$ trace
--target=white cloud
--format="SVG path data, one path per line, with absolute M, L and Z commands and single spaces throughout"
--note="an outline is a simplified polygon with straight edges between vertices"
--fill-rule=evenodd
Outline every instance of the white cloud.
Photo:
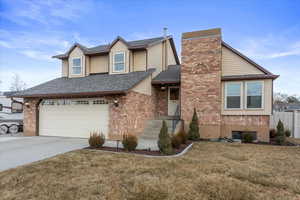
M 4 41 L 1 41 L 0 39 L 0 46 L 7 48 L 12 48 L 12 47 L 8 42 Z
M 44 60 L 51 61 L 51 55 L 45 53 L 40 51 L 28 50 L 23 50 L 25 51 L 20 51 L 20 53 L 30 58 L 36 59 L 39 60 Z
M 92 8 L 93 2 L 92 0 L 83 0 L 85 1 L 79 0 L 13 0 L 15 1 L 7 0 L 3 0 L 3 4 L 6 4 L 7 9 L 1 12 L 0 15 L 5 18 L 11 21 L 20 25 L 30 25 L 32 21 L 34 21 L 46 25 L 50 25 L 52 24 L 57 25 L 62 24 L 62 20 L 75 21 L 79 18 L 88 13 L 89 9 Z
M 132 33 L 130 36 L 129 34 L 129 39 L 132 40 L 139 40 L 148 38 L 159 37 L 163 35 L 162 33 L 148 32 L 136 32 Z
M 1 74 L 0 72 L 0 79 L 2 82 L 0 85 L 0 91 L 5 91 L 9 90 L 10 86 L 11 86 L 12 78 L 16 73 L 20 76 L 21 80 L 25 82 L 27 87 L 28 88 L 29 88 L 42 83 L 49 80 L 56 78 L 60 76 L 59 72 L 55 69 L 46 69 L 44 68 L 36 69 L 34 73 L 31 73 L 33 72 L 26 69 L 16 71 L 8 69 L 2 72 L 0 67 Z
M 244 53 L 250 57 L 258 59 L 269 59 L 280 58 L 290 56 L 300 56 L 300 40 L 298 39 L 290 39 L 293 38 L 286 34 L 282 33 L 279 33 L 275 35 L 273 34 L 267 35 L 263 37 L 257 38 L 249 38 L 243 41 L 241 41 L 239 50 Z
M 46 31 L 42 31 L 38 33 L 21 31 L 14 31 L 0 30 L 0 47 L 5 48 L 9 48 L 30 58 L 37 59 L 49 60 L 52 56 L 58 54 L 55 52 L 65 52 L 73 43 L 67 39 L 71 38 L 66 33 L 62 32 Z

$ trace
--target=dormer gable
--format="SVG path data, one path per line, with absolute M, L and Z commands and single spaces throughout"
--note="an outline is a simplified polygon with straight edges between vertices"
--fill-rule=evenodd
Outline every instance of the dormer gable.
M 68 59 L 68 77 L 81 77 L 85 76 L 86 68 L 86 57 L 83 52 L 81 48 L 78 46 L 74 46 L 68 54 L 69 54 Z
M 110 60 L 109 73 L 111 74 L 115 74 L 128 73 L 130 70 L 130 59 L 129 59 L 131 51 L 128 49 L 128 45 L 126 41 L 120 37 L 117 37 L 111 44 L 109 48 L 110 49 L 109 54 L 109 62 Z

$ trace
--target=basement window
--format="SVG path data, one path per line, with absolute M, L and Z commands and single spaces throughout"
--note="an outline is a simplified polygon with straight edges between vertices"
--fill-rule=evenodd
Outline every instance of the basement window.
M 253 131 L 232 131 L 232 139 L 236 139 L 241 140 L 243 139 L 243 135 L 248 134 L 252 135 L 253 139 L 253 140 L 257 140 L 257 132 Z

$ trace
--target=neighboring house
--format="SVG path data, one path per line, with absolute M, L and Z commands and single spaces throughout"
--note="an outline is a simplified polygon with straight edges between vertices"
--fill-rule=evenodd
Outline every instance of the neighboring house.
M 282 102 L 282 103 L 277 102 L 279 103 L 274 103 L 273 108 L 274 111 L 279 112 L 287 112 L 300 111 L 300 103 L 286 103 Z
M 140 134 L 144 131 L 147 120 L 165 118 L 170 119 L 183 120 L 186 128 L 191 119 L 195 107 L 199 117 L 201 138 L 207 138 L 234 137 L 245 132 L 254 133 L 258 140 L 269 141 L 269 118 L 272 113 L 272 104 L 273 82 L 278 76 L 274 75 L 222 41 L 220 28 L 210 30 L 182 33 L 182 57 L 180 65 L 173 40 L 171 36 L 134 41 L 127 41 L 118 36 L 111 44 L 88 48 L 76 43 L 66 54 L 54 56 L 62 61 L 62 77 L 42 84 L 14 95 L 25 98 L 25 106 L 24 135 L 49 135 L 79 137 L 88 137 L 90 131 L 97 130 L 102 131 L 109 138 L 125 133 Z

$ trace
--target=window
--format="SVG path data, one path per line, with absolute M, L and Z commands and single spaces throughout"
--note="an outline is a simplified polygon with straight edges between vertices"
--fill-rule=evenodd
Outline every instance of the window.
M 22 113 L 23 111 L 23 104 L 19 102 L 12 102 L 11 105 L 12 111 L 11 109 L 12 113 Z
M 225 84 L 225 108 L 228 109 L 240 109 L 241 107 L 241 89 L 242 83 L 240 82 L 230 82 Z
M 76 105 L 88 105 L 89 103 L 89 101 L 87 100 L 77 100 L 72 102 Z
M 76 75 L 80 75 L 81 73 L 81 68 L 82 70 L 81 65 L 81 58 L 76 58 L 72 59 L 72 74 Z
M 102 99 L 96 99 L 98 100 L 93 100 L 93 104 L 108 104 L 108 102 L 106 100 Z
M 259 81 L 251 82 L 246 82 L 246 102 L 247 108 L 262 108 L 263 92 L 263 82 Z
M 44 100 L 40 103 L 43 105 L 55 105 L 55 101 L 53 100 Z
M 179 88 L 170 88 L 169 91 L 169 99 L 172 100 L 179 100 Z
M 252 135 L 253 139 L 253 140 L 257 140 L 257 132 L 253 131 L 232 131 L 232 139 L 236 139 L 241 140 L 243 139 L 244 135 L 248 134 Z
M 113 63 L 113 72 L 124 72 L 125 70 L 125 52 L 118 52 L 120 53 L 116 53 L 114 54 Z

